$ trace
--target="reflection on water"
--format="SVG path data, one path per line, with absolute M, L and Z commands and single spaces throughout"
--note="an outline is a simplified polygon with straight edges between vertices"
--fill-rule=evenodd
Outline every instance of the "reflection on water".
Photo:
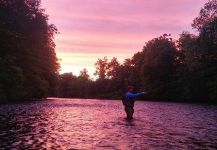
M 125 150 L 130 149 L 217 149 L 217 106 L 204 106 L 189 104 L 143 102 L 136 102 L 135 109 L 135 119 L 131 122 L 126 121 L 121 101 L 97 100 L 86 100 L 78 99 L 74 100 L 66 99 L 53 99 L 51 100 L 28 103 L 4 105 L 0 106 L 0 149 L 74 149 L 121 149 Z

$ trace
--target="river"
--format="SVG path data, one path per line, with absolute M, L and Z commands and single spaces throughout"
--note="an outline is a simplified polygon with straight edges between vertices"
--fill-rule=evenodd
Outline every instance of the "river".
M 217 106 L 193 104 L 150 102 L 136 101 L 135 108 L 134 119 L 130 122 L 125 119 L 125 113 L 121 101 L 115 100 L 101 100 L 79 99 L 63 99 L 53 98 L 48 100 L 24 103 L 0 105 L 0 150 L 5 149 L 83 149 L 116 150 L 155 149 L 159 150 L 176 149 L 190 149 L 217 149 Z

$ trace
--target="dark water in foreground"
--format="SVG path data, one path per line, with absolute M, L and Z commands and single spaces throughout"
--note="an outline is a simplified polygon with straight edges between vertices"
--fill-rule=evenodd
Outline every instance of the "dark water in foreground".
M 28 103 L 4 105 L 0 106 L 0 149 L 87 149 L 121 149 L 125 150 L 130 149 L 156 149 L 160 150 L 175 149 L 217 149 L 217 106 L 205 106 L 190 104 L 162 103 L 154 102 L 136 102 L 134 118 L 133 122 L 128 122 L 124 119 L 125 115 L 121 101 L 97 100 L 81 100 L 83 99 L 70 100 L 56 99 L 44 101 Z

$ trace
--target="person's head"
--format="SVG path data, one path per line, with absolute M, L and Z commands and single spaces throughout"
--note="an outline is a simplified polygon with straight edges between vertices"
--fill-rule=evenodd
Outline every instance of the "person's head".
M 129 92 L 133 92 L 135 88 L 134 86 L 130 85 L 127 87 L 127 89 Z

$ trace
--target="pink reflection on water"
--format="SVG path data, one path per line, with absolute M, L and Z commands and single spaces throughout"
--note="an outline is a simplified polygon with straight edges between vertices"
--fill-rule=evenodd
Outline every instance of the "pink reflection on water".
M 215 149 L 217 144 L 217 125 L 217 111 L 216 106 L 204 106 L 189 104 L 163 103 L 151 102 L 136 102 L 135 109 L 134 119 L 131 123 L 124 119 L 125 115 L 121 101 L 113 100 L 61 99 L 49 99 L 51 100 L 29 103 L 0 106 L 0 135 L 1 143 L 0 148 L 17 149 L 125 149 L 193 149 Z

